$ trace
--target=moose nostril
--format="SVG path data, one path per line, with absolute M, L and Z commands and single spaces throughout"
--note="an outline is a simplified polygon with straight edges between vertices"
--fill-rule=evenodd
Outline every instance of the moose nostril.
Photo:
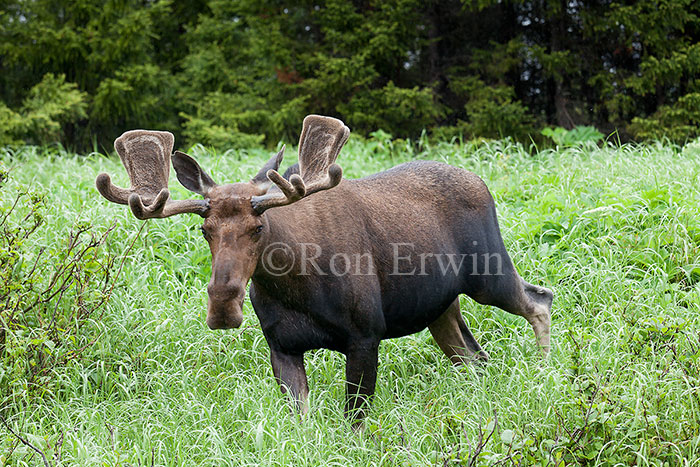
M 225 284 L 219 284 L 215 283 L 208 285 L 208 293 L 210 297 L 221 299 L 234 298 L 240 294 L 241 289 L 238 285 L 229 283 Z

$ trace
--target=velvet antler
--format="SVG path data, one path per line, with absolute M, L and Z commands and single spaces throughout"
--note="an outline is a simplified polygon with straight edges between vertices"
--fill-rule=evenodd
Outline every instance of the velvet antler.
M 299 167 L 300 175 L 295 174 L 290 176 L 289 180 L 284 179 L 275 169 L 267 171 L 267 177 L 279 190 L 272 189 L 263 195 L 252 197 L 253 208 L 259 213 L 271 208 L 290 204 L 314 193 L 334 187 L 339 184 L 342 178 L 342 169 L 335 162 L 341 149 L 349 137 L 350 130 L 339 120 L 334 118 L 315 115 L 309 115 L 304 120 L 299 142 Z
M 112 184 L 110 176 L 105 173 L 99 174 L 96 180 L 97 189 L 107 200 L 120 204 L 128 204 L 136 217 L 140 219 L 161 218 L 183 213 L 194 213 L 204 216 L 208 209 L 208 203 L 204 200 L 186 200 L 178 201 L 170 199 L 168 184 L 171 154 L 174 144 L 174 137 L 171 133 L 163 131 L 134 130 L 126 132 L 115 140 L 114 146 L 130 178 L 131 185 L 129 189 L 120 188 Z

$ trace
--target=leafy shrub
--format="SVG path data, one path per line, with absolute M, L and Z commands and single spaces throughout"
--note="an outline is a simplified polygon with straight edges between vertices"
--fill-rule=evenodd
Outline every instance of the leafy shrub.
M 534 121 L 528 112 L 528 108 L 515 98 L 515 93 L 511 87 L 497 86 L 499 87 L 485 87 L 474 95 L 465 106 L 469 120 L 468 128 L 471 134 L 487 137 L 500 138 L 508 136 L 518 139 L 524 139 L 533 129 Z
M 240 95 L 218 92 L 207 94 L 196 106 L 196 115 L 191 115 L 184 113 L 180 114 L 184 119 L 184 135 L 189 141 L 196 142 L 219 149 L 258 147 L 263 141 L 265 137 L 263 133 L 269 124 L 270 114 L 266 109 L 261 99 L 253 97 L 249 99 L 247 95 Z
M 57 238 L 51 244 L 35 249 L 31 237 L 47 224 L 43 215 L 48 209 L 45 196 L 22 186 L 13 191 L 4 186 L 9 173 L 0 165 L 0 258 L 0 373 L 0 410 L 10 394 L 33 393 L 49 386 L 52 369 L 77 357 L 97 339 L 84 329 L 111 296 L 114 280 L 113 274 L 118 257 L 101 249 L 114 225 L 99 234 L 89 224 L 77 222 L 64 238 Z
M 467 121 L 461 121 L 456 125 L 436 134 L 447 137 L 477 137 L 494 138 L 511 137 L 515 139 L 524 139 L 533 132 L 535 121 L 526 106 L 516 99 L 515 92 L 512 87 L 503 85 L 488 85 L 480 79 L 473 76 L 454 75 L 450 79 L 449 89 L 457 96 L 467 102 L 464 106 Z
M 604 138 L 604 135 L 594 127 L 590 126 L 578 126 L 570 130 L 561 127 L 551 128 L 546 128 L 541 131 L 542 135 L 551 139 L 558 147 L 568 147 L 580 145 L 588 143 L 596 143 Z
M 175 78 L 165 70 L 152 64 L 142 65 L 135 65 L 131 64 L 115 71 L 113 77 L 107 78 L 100 82 L 91 100 L 90 113 L 91 124 L 109 125 L 113 121 L 133 122 L 130 124 L 148 128 L 154 125 L 163 128 L 175 129 L 179 124 L 177 113 L 172 106 L 172 102 L 176 101 Z
M 382 88 L 356 94 L 347 104 L 341 104 L 336 107 L 347 121 L 350 127 L 362 133 L 367 133 L 377 129 L 381 129 L 398 136 L 402 137 L 419 135 L 423 129 L 433 125 L 442 113 L 440 107 L 435 101 L 435 96 L 431 88 L 401 88 L 390 82 Z
M 636 138 L 643 139 L 657 139 L 665 137 L 677 143 L 682 143 L 693 138 L 700 136 L 700 93 L 688 93 L 672 105 L 661 106 L 656 113 L 647 118 L 638 117 L 633 119 L 630 129 Z
M 31 89 L 19 110 L 14 111 L 7 107 L 4 103 L 0 102 L 0 144 L 15 144 L 21 141 L 42 144 L 58 141 L 62 124 L 76 121 L 86 117 L 86 94 L 78 90 L 75 84 L 66 82 L 63 75 L 55 76 L 48 72 L 40 82 Z
M 185 119 L 184 128 L 184 136 L 190 141 L 198 141 L 202 144 L 219 150 L 243 148 L 250 147 L 256 147 L 260 145 L 264 139 L 264 135 L 241 133 L 237 128 L 225 125 L 219 124 L 210 119 L 203 118 L 182 114 Z

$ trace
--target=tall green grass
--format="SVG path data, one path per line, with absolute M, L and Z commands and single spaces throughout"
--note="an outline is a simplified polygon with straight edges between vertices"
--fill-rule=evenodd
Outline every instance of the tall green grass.
M 44 452 L 51 465 L 111 466 L 268 465 L 310 466 L 423 465 L 698 465 L 700 453 L 700 145 L 584 146 L 531 153 L 510 142 L 425 145 L 419 150 L 351 139 L 339 158 L 346 177 L 361 177 L 417 157 L 439 160 L 474 171 L 486 181 L 496 199 L 504 239 L 519 272 L 528 281 L 554 289 L 552 352 L 545 360 L 539 356 L 532 331 L 523 319 L 462 298 L 463 315 L 491 359 L 485 367 L 452 367 L 426 332 L 382 342 L 376 395 L 363 432 L 354 434 L 342 415 L 344 357 L 323 349 L 305 355 L 310 387 L 310 413 L 302 419 L 292 415 L 272 376 L 267 346 L 249 302 L 244 306 L 245 325 L 233 331 L 209 331 L 204 322 L 210 256 L 195 215 L 148 221 L 130 254 L 102 319 L 88 323 L 97 340 L 80 357 L 55 370 L 44 391 L 18 391 L 2 403 L 2 413 L 15 432 Z M 117 222 L 108 247 L 121 251 L 142 225 L 124 208 L 103 200 L 94 187 L 95 175 L 104 170 L 123 186 L 129 183 L 117 159 L 94 154 L 82 158 L 60 150 L 26 148 L 0 156 L 6 165 L 14 166 L 11 183 L 31 184 L 46 192 L 50 203 L 49 225 L 34 237 L 35 248 L 58 241 L 76 221 L 88 221 L 99 229 Z M 257 150 L 214 154 L 196 146 L 191 152 L 220 182 L 245 180 L 253 175 L 270 154 Z M 0 425 L 0 465 L 44 465 L 41 457 Z M 175 198 L 191 196 L 172 177 L 171 186 Z

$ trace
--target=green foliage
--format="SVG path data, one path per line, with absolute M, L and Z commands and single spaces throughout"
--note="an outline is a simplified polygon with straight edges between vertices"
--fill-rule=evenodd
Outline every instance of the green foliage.
M 30 90 L 18 112 L 12 111 L 0 101 L 0 145 L 15 144 L 23 141 L 38 144 L 46 144 L 60 140 L 60 131 L 63 124 L 72 123 L 86 117 L 86 94 L 78 90 L 76 85 L 72 83 L 66 83 L 64 75 L 56 76 L 49 73 L 44 76 L 42 80 Z
M 22 110 L 23 115 L 28 125 L 26 132 L 37 138 L 34 142 L 46 144 L 58 140 L 62 123 L 72 122 L 85 117 L 86 99 L 85 93 L 78 91 L 75 83 L 66 83 L 63 75 L 56 77 L 50 73 L 45 75 L 41 82 L 32 88 L 24 102 Z
M 666 137 L 678 143 L 697 135 L 697 98 L 700 67 L 700 3 L 691 0 L 622 2 L 537 2 L 401 0 L 354 2 L 330 0 L 284 4 L 267 0 L 119 1 L 6 1 L 0 13 L 0 144 L 15 142 L 42 143 L 55 140 L 79 148 L 108 147 L 122 131 L 134 128 L 168 129 L 176 134 L 178 144 L 204 143 L 222 149 L 296 140 L 303 115 L 314 113 L 338 116 L 363 137 L 380 128 L 399 138 L 418 138 L 424 129 L 434 134 L 490 138 L 510 137 L 526 143 L 544 127 L 594 127 L 606 134 L 616 132 L 620 140 Z M 41 106 L 43 110 L 24 109 L 24 101 Z M 27 95 L 31 88 L 47 96 Z
M 175 79 L 165 70 L 153 64 L 141 65 L 137 64 L 115 71 L 113 77 L 105 78 L 96 88 L 91 108 L 91 122 L 103 122 L 107 125 L 117 122 L 144 122 L 140 124 L 149 126 L 150 122 L 157 122 L 157 125 L 171 128 L 177 126 L 177 120 L 168 113 L 173 111 L 172 101 L 175 97 Z
M 700 5 L 690 0 L 667 2 L 646 0 L 626 4 L 614 3 L 609 13 L 610 20 L 620 24 L 619 43 L 624 44 L 616 49 L 619 59 L 633 60 L 635 67 L 624 66 L 615 71 L 616 78 L 613 83 L 608 76 L 599 80 L 607 82 L 608 109 L 615 118 L 627 120 L 625 127 L 635 138 L 642 139 L 658 138 L 662 132 L 672 140 L 681 143 L 693 132 L 688 129 L 697 123 L 697 98 L 692 95 L 698 91 L 696 80 L 700 67 L 700 49 L 698 42 L 700 31 Z M 625 92 L 619 92 L 613 88 L 621 83 Z
M 338 110 L 346 117 L 348 124 L 361 133 L 366 133 L 376 129 L 382 129 L 392 132 L 394 131 L 403 136 L 410 135 L 419 135 L 422 129 L 430 126 L 441 114 L 440 108 L 436 105 L 433 91 L 427 88 L 421 89 L 417 87 L 410 89 L 396 87 L 393 82 L 389 82 L 385 87 L 356 95 L 346 105 L 342 104 L 338 106 Z
M 578 126 L 570 130 L 559 127 L 553 128 L 546 128 L 541 131 L 541 134 L 549 138 L 559 147 L 569 147 L 591 143 L 596 143 L 601 141 L 605 136 L 593 127 L 587 126 Z
M 262 103 L 258 103 L 258 108 L 246 108 L 246 98 L 234 94 L 215 92 L 205 96 L 198 107 L 198 116 L 191 116 L 183 113 L 182 116 L 186 119 L 184 125 L 184 136 L 191 141 L 198 141 L 203 144 L 222 149 L 231 148 L 245 148 L 259 145 L 264 139 L 264 134 L 256 134 L 255 130 L 260 131 L 266 127 L 270 117 L 269 113 L 262 108 Z
M 344 357 L 332 351 L 307 352 L 305 359 L 311 393 L 309 413 L 301 419 L 290 414 L 288 398 L 280 392 L 269 365 L 269 350 L 249 300 L 244 303 L 244 326 L 233 331 L 210 331 L 204 323 L 211 254 L 198 229 L 202 220 L 195 215 L 139 222 L 124 207 L 102 200 L 94 189 L 94 177 L 103 170 L 127 180 L 117 159 L 24 148 L 2 158 L 21 164 L 1 192 L 5 208 L 16 185 L 31 183 L 44 197 L 40 214 L 47 220 L 22 244 L 21 252 L 30 258 L 44 246 L 60 248 L 79 218 L 100 232 L 117 223 L 100 252 L 119 257 L 133 242 L 108 302 L 80 327 L 75 339 L 88 345 L 77 358 L 49 360 L 52 369 L 35 377 L 47 391 L 26 391 L 19 382 L 0 389 L 11 392 L 0 410 L 9 427 L 39 449 L 56 465 L 308 465 L 682 465 L 700 460 L 700 339 L 700 141 L 681 147 L 669 144 L 582 144 L 530 153 L 520 144 L 504 141 L 405 143 L 378 129 L 366 139 L 352 136 L 338 160 L 347 177 L 365 176 L 415 158 L 439 160 L 470 170 L 483 177 L 496 201 L 501 232 L 518 271 L 527 281 L 554 288 L 552 352 L 546 360 L 537 352 L 531 327 L 520 317 L 461 298 L 464 319 L 492 359 L 484 366 L 453 367 L 426 331 L 381 343 L 377 391 L 363 432 L 355 433 L 343 418 Z M 271 153 L 254 147 L 243 151 L 211 152 L 197 146 L 195 157 L 219 181 L 249 180 Z M 0 461 L 10 465 L 41 465 L 41 458 L 6 429 L 0 418 Z M 29 213 L 32 198 L 22 198 L 17 208 L 15 222 Z M 189 196 L 173 177 L 170 184 L 175 199 Z M 73 302 L 70 294 L 59 308 L 67 311 Z M 86 291 L 100 291 L 98 284 L 87 287 Z
M 635 117 L 632 121 L 631 131 L 640 139 L 668 138 L 673 141 L 686 141 L 700 136 L 700 93 L 696 92 L 685 95 L 672 105 L 666 105 L 659 108 L 656 113 L 647 118 Z
M 5 2 L 0 19 L 0 55 L 4 70 L 0 77 L 0 102 L 22 116 L 21 103 L 26 99 L 32 111 L 39 112 L 35 121 L 30 122 L 9 136 L 28 142 L 60 141 L 65 144 L 91 147 L 94 139 L 108 147 L 123 130 L 134 128 L 178 129 L 176 103 L 177 89 L 173 71 L 177 68 L 179 55 L 185 51 L 179 29 L 195 19 L 186 15 L 174 25 L 169 22 L 181 7 L 168 0 L 145 2 L 131 0 L 108 2 L 89 0 L 66 2 L 55 0 Z M 38 91 L 28 97 L 25 91 L 31 87 Z M 40 112 L 37 106 L 42 106 L 46 109 Z M 61 103 L 57 108 L 50 103 Z
M 358 133 L 365 134 L 380 128 L 401 137 L 419 135 L 423 128 L 433 125 L 443 114 L 432 89 L 402 78 L 392 67 L 402 67 L 405 57 L 420 39 L 413 36 L 412 22 L 418 19 L 415 0 L 394 0 L 379 3 L 376 9 L 362 11 L 349 2 L 330 1 L 318 8 L 308 5 L 281 7 L 258 2 L 210 2 L 210 12 L 201 15 L 197 26 L 188 36 L 192 52 L 185 58 L 183 71 L 187 108 L 183 112 L 185 132 L 190 141 L 206 142 L 220 148 L 248 146 L 264 137 L 267 143 L 276 143 L 279 138 L 294 141 L 298 136 L 301 119 L 310 112 L 339 116 Z
M 97 337 L 90 328 L 89 321 L 98 317 L 112 290 L 112 276 L 116 257 L 101 250 L 111 228 L 98 235 L 87 222 L 77 222 L 46 245 L 37 245 L 33 240 L 47 224 L 46 218 L 50 211 L 48 196 L 22 185 L 0 186 L 0 285 L 0 412 L 0 416 L 9 401 L 22 397 L 40 397 L 56 385 L 54 370 L 79 357 Z M 9 175 L 0 161 L 0 185 L 4 185 Z
M 4 103 L 0 102 L 0 142 L 4 145 L 21 143 L 21 137 L 23 134 L 23 128 L 25 125 L 25 121 L 22 116 L 8 108 Z
M 466 129 L 471 135 L 495 138 L 502 138 L 508 136 L 518 139 L 524 139 L 532 132 L 534 122 L 526 107 L 516 100 L 513 89 L 505 86 L 483 86 L 482 82 L 473 89 L 465 106 L 468 119 Z
M 465 70 L 455 69 L 450 77 L 449 88 L 454 95 L 465 102 L 464 109 L 464 117 L 467 121 L 459 120 L 456 126 L 436 129 L 433 133 L 437 139 L 446 138 L 455 136 L 475 138 L 479 137 L 496 139 L 506 137 L 523 140 L 534 130 L 535 120 L 526 107 L 515 98 L 515 92 L 513 88 L 504 84 L 486 85 L 484 81 L 474 76 L 469 76 Z

